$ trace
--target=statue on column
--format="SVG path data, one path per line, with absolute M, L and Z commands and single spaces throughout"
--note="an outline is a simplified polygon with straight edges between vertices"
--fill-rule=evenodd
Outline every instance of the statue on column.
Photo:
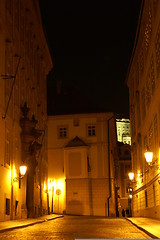
M 33 114 L 32 119 L 29 119 L 28 114 L 30 109 L 27 106 L 27 105 L 26 101 L 23 107 L 21 107 L 22 117 L 20 120 L 20 125 L 22 129 L 21 134 L 21 143 L 22 149 L 21 153 L 22 157 L 22 162 L 27 165 L 27 183 L 26 198 L 27 212 L 28 210 L 27 217 L 32 218 L 34 217 L 34 182 L 35 170 L 38 163 L 36 157 L 37 152 L 41 149 L 42 145 L 37 142 L 37 141 L 42 134 L 41 132 L 35 129 L 36 125 L 38 121 L 35 118 Z

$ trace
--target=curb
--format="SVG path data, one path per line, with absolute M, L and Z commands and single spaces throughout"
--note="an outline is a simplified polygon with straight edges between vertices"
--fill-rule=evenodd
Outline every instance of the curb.
M 63 217 L 65 216 L 61 215 L 59 216 L 58 216 L 51 218 L 40 220 L 35 221 L 35 222 L 23 224 L 24 225 L 19 225 L 11 227 L 8 227 L 7 229 L 7 227 L 3 229 L 0 229 L 0 233 L 3 233 L 7 231 L 11 231 L 16 229 L 28 227 L 33 225 L 38 224 L 49 221 L 59 218 Z
M 126 218 L 126 220 L 127 220 L 135 226 L 140 230 L 147 234 L 148 236 L 154 239 L 160 239 L 158 237 L 149 232 L 145 229 L 132 222 L 130 219 Z

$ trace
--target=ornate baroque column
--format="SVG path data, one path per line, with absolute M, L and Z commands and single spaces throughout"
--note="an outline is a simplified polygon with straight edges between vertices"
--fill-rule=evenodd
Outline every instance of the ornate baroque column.
M 41 146 L 42 145 L 37 142 L 37 139 L 41 136 L 41 132 L 35 129 L 36 125 L 38 121 L 36 120 L 35 119 L 33 114 L 31 121 L 28 117 L 28 113 L 30 109 L 27 106 L 26 101 L 23 107 L 21 107 L 22 117 L 20 120 L 20 125 L 22 129 L 21 134 L 21 155 L 22 161 L 27 167 L 27 181 L 26 194 L 26 198 L 27 212 L 28 210 L 27 217 L 29 218 L 33 218 L 34 216 L 34 181 L 35 169 L 37 165 L 36 154 L 39 149 L 40 151 Z

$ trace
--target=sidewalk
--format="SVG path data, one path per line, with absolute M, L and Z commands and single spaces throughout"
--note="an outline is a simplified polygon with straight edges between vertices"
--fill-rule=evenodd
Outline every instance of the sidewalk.
M 149 218 L 137 217 L 131 217 L 129 218 L 125 218 L 141 230 L 147 234 L 152 238 L 156 239 L 159 238 L 160 240 L 160 220 L 158 219 Z
M 63 217 L 63 215 L 53 214 L 49 214 L 51 215 L 45 215 L 41 217 L 37 218 L 32 218 L 28 219 L 30 218 L 25 219 L 13 220 L 0 222 L 0 233 L 3 232 L 11 230 L 18 228 L 21 228 L 29 226 L 40 223 L 51 220 L 58 218 Z

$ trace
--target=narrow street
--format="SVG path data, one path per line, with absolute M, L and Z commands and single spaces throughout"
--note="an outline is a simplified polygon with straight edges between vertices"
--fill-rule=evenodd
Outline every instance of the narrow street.
M 48 239 L 65 240 L 73 240 L 77 238 L 86 239 L 90 238 L 94 239 L 115 238 L 135 238 L 139 239 L 150 238 L 147 235 L 139 230 L 128 221 L 126 219 L 118 218 L 110 218 L 110 219 L 99 217 L 93 217 L 67 216 L 63 216 L 65 217 L 55 219 L 50 221 L 23 228 L 11 231 L 5 232 L 0 234 L 0 239 L 10 240 L 14 239 L 19 240 L 26 240 L 24 239 L 31 240 L 29 239 L 39 240 L 43 239 L 44 240 Z

